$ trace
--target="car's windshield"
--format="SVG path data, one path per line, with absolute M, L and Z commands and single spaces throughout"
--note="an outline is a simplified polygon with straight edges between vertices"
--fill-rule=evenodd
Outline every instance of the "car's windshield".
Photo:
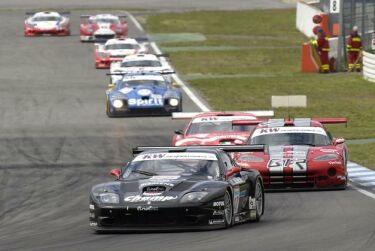
M 232 121 L 219 121 L 221 122 L 215 121 L 217 122 L 210 122 L 192 123 L 188 130 L 187 134 L 201 134 L 205 133 L 226 132 L 249 132 L 250 134 L 251 129 L 255 126 L 245 125 L 232 125 Z
M 165 87 L 166 85 L 165 81 L 153 80 L 127 80 L 121 82 L 118 87 L 120 89 L 122 89 L 126 87 L 133 87 L 143 85 L 150 85 L 162 87 Z
M 38 22 L 53 21 L 61 21 L 62 18 L 58 16 L 38 16 L 40 17 L 35 17 L 31 20 L 34 22 Z
M 98 23 L 104 23 L 115 24 L 119 23 L 119 20 L 118 19 L 110 18 L 99 18 L 95 19 L 95 22 Z
M 216 179 L 219 175 L 219 170 L 218 161 L 216 155 L 211 153 L 185 152 L 181 153 L 148 153 L 139 155 L 129 164 L 122 177 L 126 180 L 142 179 L 154 177 L 158 178 L 167 177 L 174 177 L 171 179 L 186 178 L 209 179 Z
M 132 61 L 123 62 L 120 67 L 160 67 L 162 66 L 160 62 L 156 60 L 136 60 Z
M 251 138 L 249 143 L 252 144 L 277 145 L 304 145 L 321 146 L 330 144 L 330 138 L 326 135 L 314 133 L 294 133 L 283 133 L 269 134 L 259 135 Z
M 130 49 L 128 50 L 133 49 L 137 49 L 140 47 L 136 44 L 108 44 L 110 45 L 106 45 L 105 48 L 107 50 L 121 50 Z

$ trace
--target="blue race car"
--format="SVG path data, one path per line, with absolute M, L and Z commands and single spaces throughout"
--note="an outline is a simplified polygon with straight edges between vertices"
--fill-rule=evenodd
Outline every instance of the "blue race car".
M 154 72 L 152 73 L 148 72 L 146 73 L 132 73 L 124 74 L 122 78 L 115 82 L 114 86 L 106 91 L 107 100 L 106 105 L 106 113 L 108 117 L 139 115 L 169 115 L 173 112 L 182 112 L 182 95 L 180 90 L 174 87 L 169 76 Z

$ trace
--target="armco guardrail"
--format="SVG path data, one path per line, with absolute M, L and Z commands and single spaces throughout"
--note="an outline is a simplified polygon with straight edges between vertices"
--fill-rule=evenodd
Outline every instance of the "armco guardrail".
M 363 75 L 364 79 L 369 80 L 367 81 L 375 82 L 375 54 L 374 54 L 367 52 L 364 51 L 363 54 Z

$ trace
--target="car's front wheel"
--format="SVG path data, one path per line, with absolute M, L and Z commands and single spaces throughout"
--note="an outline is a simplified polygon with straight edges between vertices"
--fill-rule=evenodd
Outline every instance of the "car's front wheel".
M 109 105 L 109 101 L 107 98 L 106 111 L 106 115 L 111 118 L 112 117 L 114 117 L 113 113 L 111 112 L 110 103 Z
M 259 222 L 264 212 L 264 190 L 261 179 L 257 177 L 256 181 L 254 193 L 255 205 L 255 213 L 252 214 L 255 214 L 252 220 L 252 221 Z
M 224 199 L 224 220 L 225 228 L 228 228 L 232 226 L 233 224 L 233 205 L 231 196 L 228 190 L 225 192 Z

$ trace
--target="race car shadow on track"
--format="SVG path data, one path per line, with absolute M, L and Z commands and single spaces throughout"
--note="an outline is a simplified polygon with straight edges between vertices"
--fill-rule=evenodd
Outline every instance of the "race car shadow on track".
M 229 231 L 243 228 L 244 227 L 248 228 L 251 227 L 255 227 L 263 223 L 263 218 L 262 221 L 258 222 L 248 222 L 236 223 L 236 226 L 232 228 L 226 229 L 228 228 L 212 229 L 165 229 L 161 230 L 157 229 L 143 230 L 116 230 L 112 231 L 108 230 L 101 231 L 97 231 L 90 229 L 92 232 L 92 234 L 99 235 L 112 235 L 133 234 L 150 234 L 161 233 L 159 234 L 168 233 L 174 233 L 179 234 L 177 233 L 200 232 L 222 231 Z
M 337 191 L 354 190 L 349 186 L 345 187 L 340 187 L 334 188 L 336 187 L 324 188 L 317 188 L 311 189 L 305 188 L 301 188 L 295 189 L 297 188 L 293 188 L 287 189 L 289 188 L 281 189 L 265 189 L 265 193 L 285 193 L 304 192 L 322 192 Z

